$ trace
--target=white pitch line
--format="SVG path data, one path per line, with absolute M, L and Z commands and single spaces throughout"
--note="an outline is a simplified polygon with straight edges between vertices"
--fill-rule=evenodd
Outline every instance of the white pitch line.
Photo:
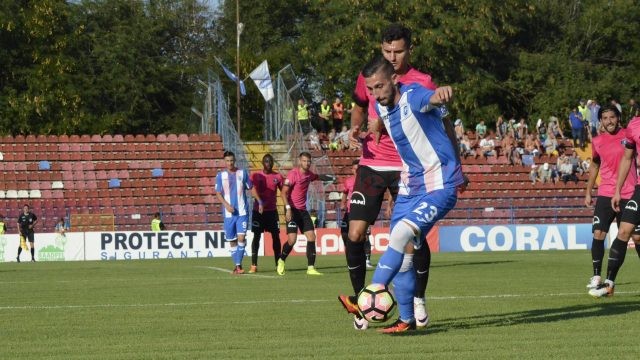
M 232 271 L 227 269 L 209 266 L 199 266 L 197 267 L 209 269 L 227 273 L 231 273 Z M 280 276 L 265 275 L 253 273 L 254 274 L 248 274 L 249 278 L 253 277 L 270 278 L 280 278 Z
M 75 305 L 34 305 L 12 306 L 0 306 L 0 311 L 5 310 L 26 310 L 24 309 L 41 310 L 70 309 L 99 308 L 132 308 L 137 307 L 141 308 L 148 307 L 177 307 L 200 306 L 228 304 L 237 305 L 276 304 L 286 303 L 289 304 L 298 304 L 321 303 L 334 302 L 334 299 L 275 299 L 271 300 L 222 301 L 204 302 L 172 303 L 113 304 L 97 304 Z M 533 294 L 503 294 L 468 296 L 437 296 L 427 297 L 428 300 L 463 300 L 486 299 L 514 298 L 553 297 L 582 296 L 587 297 L 585 292 L 574 293 Z M 640 294 L 640 291 L 616 291 L 616 295 L 635 295 Z

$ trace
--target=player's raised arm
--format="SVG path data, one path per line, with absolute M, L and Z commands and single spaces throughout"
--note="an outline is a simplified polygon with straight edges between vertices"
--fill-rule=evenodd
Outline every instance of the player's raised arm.
M 451 101 L 453 97 L 453 89 L 449 86 L 443 86 L 436 89 L 433 95 L 431 96 L 429 101 L 431 105 L 435 105 L 438 106 L 447 103 Z

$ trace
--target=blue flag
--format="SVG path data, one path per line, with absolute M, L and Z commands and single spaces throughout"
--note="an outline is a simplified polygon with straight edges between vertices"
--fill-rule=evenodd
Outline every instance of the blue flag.
M 222 62 L 218 60 L 218 61 L 226 75 L 234 82 L 237 82 L 237 76 L 226 67 L 222 64 Z M 241 79 L 240 82 L 240 91 L 242 96 L 246 96 L 246 91 L 244 83 Z

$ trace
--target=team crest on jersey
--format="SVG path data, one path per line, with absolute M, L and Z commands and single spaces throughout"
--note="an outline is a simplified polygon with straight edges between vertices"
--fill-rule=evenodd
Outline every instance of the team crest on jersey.
M 409 113 L 409 109 L 407 105 L 404 105 L 402 108 L 402 113 L 403 117 L 407 117 Z
M 273 178 L 273 182 L 274 184 L 278 184 L 279 183 L 279 179 L 277 178 Z

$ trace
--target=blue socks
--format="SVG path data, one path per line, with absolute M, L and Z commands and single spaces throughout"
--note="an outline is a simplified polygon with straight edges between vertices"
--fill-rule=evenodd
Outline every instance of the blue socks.
M 412 268 L 407 271 L 402 271 L 397 274 L 393 280 L 395 295 L 398 304 L 400 319 L 405 322 L 408 323 L 414 322 L 414 308 L 413 303 L 416 277 L 415 270 Z
M 403 261 L 404 254 L 390 247 L 389 246 L 385 252 L 380 259 L 376 268 L 373 275 L 372 283 L 378 283 L 382 284 L 389 285 L 394 277 L 399 271 Z

